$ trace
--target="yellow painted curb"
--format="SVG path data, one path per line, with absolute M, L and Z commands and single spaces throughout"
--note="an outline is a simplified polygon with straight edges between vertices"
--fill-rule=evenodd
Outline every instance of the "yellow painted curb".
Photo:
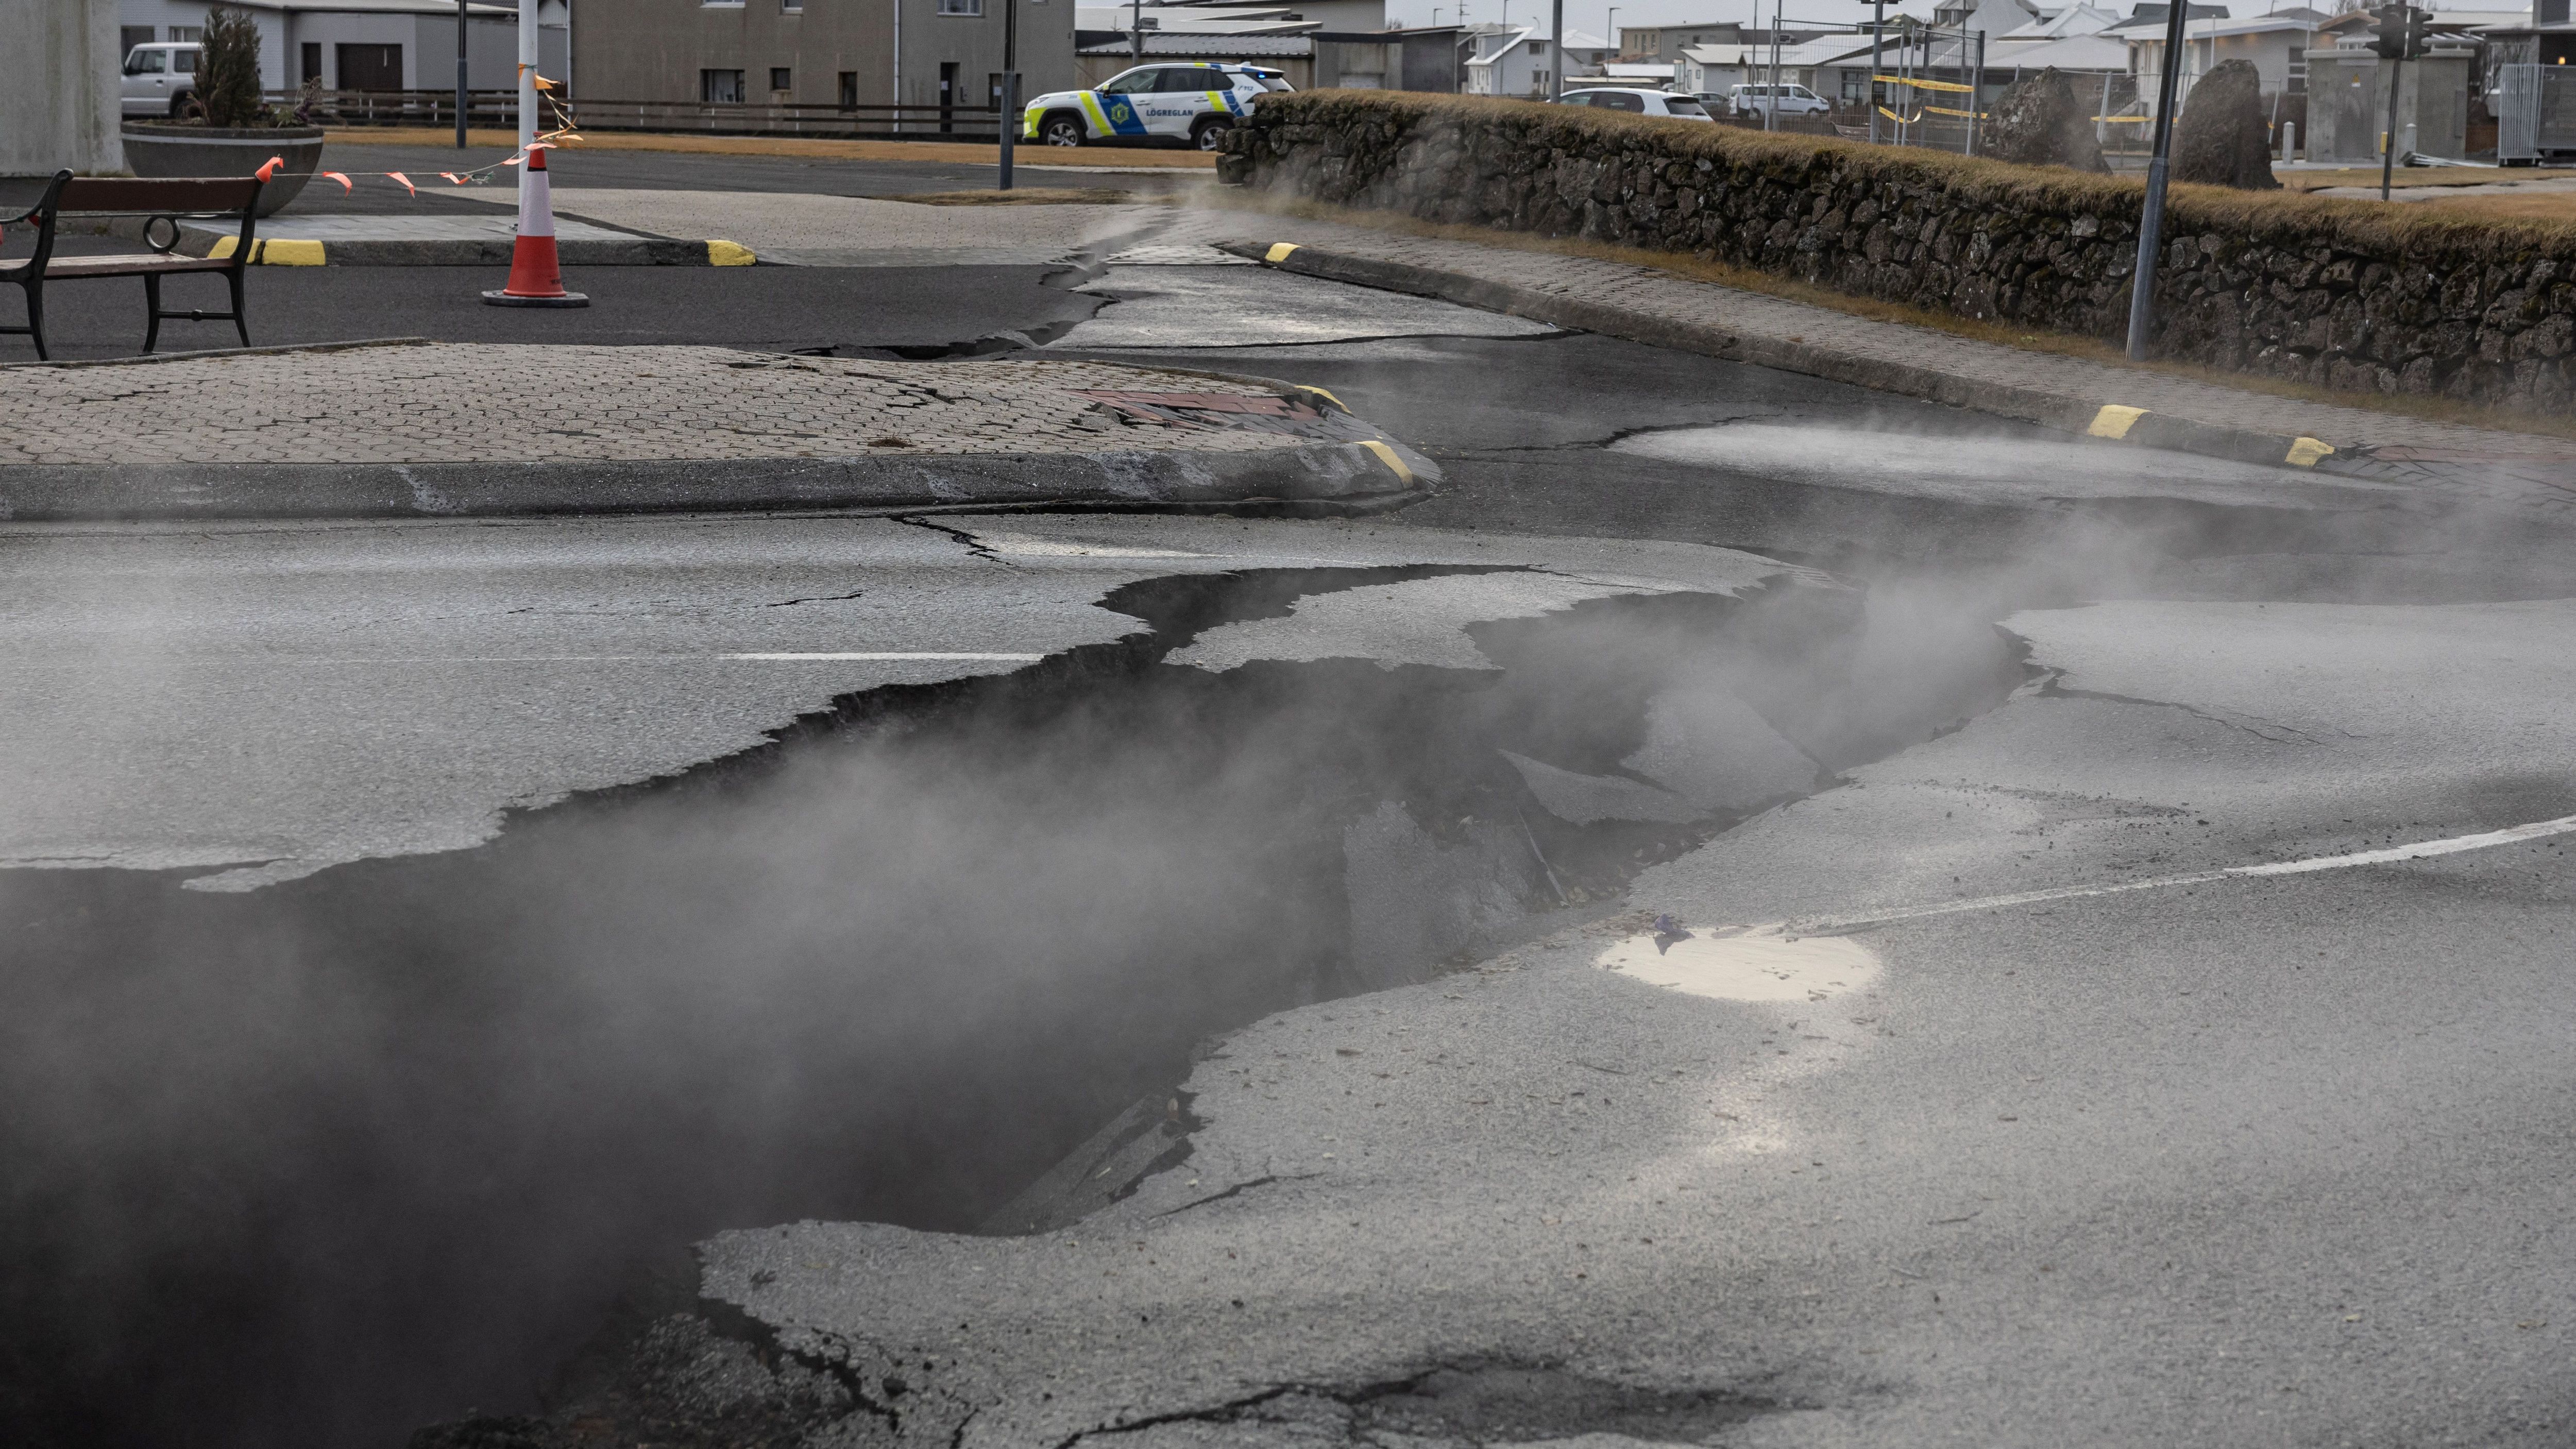
M 1345 412 L 1351 411 L 1337 396 L 1323 388 L 1306 385 L 1294 385 L 1300 390 L 1323 398 Z
M 719 267 L 748 266 L 755 264 L 757 256 L 749 249 L 733 241 L 712 239 L 706 242 L 709 265 Z
M 2335 452 L 2336 448 L 2310 437 L 2302 436 L 2295 439 L 2285 458 L 2286 463 L 2293 466 L 2312 467 L 2322 458 Z
M 1404 483 L 1410 484 L 1415 481 L 1415 477 L 1396 452 L 1384 442 L 1371 440 L 1360 442 L 1359 446 L 1375 455 L 1393 471 Z
M 1290 254 L 1299 249 L 1299 244 L 1283 243 L 1274 244 L 1267 249 L 1264 258 L 1266 262 L 1275 264 L 1285 260 Z
M 324 243 L 317 240 L 295 239 L 255 239 L 247 263 L 252 265 L 321 266 L 327 261 Z M 222 237 L 216 239 L 208 254 L 210 259 L 225 260 L 233 256 L 238 237 Z
M 2146 409 L 2116 405 L 2103 405 L 2086 431 L 2089 436 L 2117 440 L 2124 439 L 2137 420 L 2148 413 Z

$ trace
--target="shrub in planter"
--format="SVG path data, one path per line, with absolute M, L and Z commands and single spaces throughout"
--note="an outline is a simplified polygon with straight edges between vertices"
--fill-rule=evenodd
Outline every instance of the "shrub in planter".
M 274 155 L 284 163 L 262 191 L 258 214 L 271 215 L 294 199 L 318 167 L 323 147 L 323 131 L 309 122 L 310 101 L 291 112 L 265 103 L 260 80 L 258 28 L 247 12 L 216 8 L 208 12 L 193 101 L 183 116 L 170 123 L 126 121 L 121 128 L 127 165 L 136 175 L 149 177 L 242 176 L 254 173 Z
M 262 98 L 259 65 L 259 32 L 249 13 L 215 8 L 207 12 L 196 90 L 209 127 L 238 128 L 276 124 Z

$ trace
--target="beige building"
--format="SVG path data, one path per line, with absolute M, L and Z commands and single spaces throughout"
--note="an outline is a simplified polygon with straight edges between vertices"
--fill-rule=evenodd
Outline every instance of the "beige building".
M 863 106 L 988 107 L 1001 82 L 1007 0 L 575 0 L 572 27 L 572 87 L 576 103 L 672 102 L 849 108 Z M 1018 67 L 1024 97 L 1071 86 L 1074 74 L 1074 0 L 1017 0 Z M 904 119 L 904 132 L 936 132 L 943 123 L 927 111 Z M 868 116 L 859 123 L 876 130 L 884 117 Z

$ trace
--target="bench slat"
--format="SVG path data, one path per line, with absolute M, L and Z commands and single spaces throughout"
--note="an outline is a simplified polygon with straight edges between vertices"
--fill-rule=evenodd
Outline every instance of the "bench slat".
M 49 261 L 45 275 L 48 280 L 59 279 L 230 270 L 230 261 L 174 254 L 146 254 L 58 256 Z
M 240 211 L 254 201 L 261 184 L 255 177 L 223 178 L 76 178 L 64 183 L 57 206 L 64 212 L 137 212 Z

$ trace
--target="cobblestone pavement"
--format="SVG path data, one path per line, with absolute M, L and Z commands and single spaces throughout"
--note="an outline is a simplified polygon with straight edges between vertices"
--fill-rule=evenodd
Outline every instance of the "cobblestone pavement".
M 1931 373 L 2045 404 L 2058 420 L 2090 417 L 2107 404 L 2207 428 L 2323 441 L 2338 450 L 2332 471 L 2447 488 L 2500 500 L 2554 507 L 2576 506 L 2576 440 L 2445 422 L 2388 412 L 2280 397 L 2201 380 L 1988 343 L 1924 327 L 1878 321 L 1626 263 L 1415 236 L 1345 223 L 1201 208 L 1180 211 L 1157 244 L 1290 243 L 1364 261 L 1414 267 L 1505 290 L 1487 301 L 1542 320 L 1667 343 L 1673 326 L 1722 329 L 1733 340 L 1774 344 L 1772 353 L 1751 352 L 1743 359 L 1798 370 L 1800 357 Z
M 760 355 L 720 348 L 428 344 L 176 359 L 128 364 L 0 368 L 0 465 L 98 465 L 513 462 L 563 460 L 742 460 L 860 455 L 1079 454 L 1144 451 L 1253 452 L 1338 436 L 1375 437 L 1311 401 L 1208 375 L 1068 360 L 913 363 Z

